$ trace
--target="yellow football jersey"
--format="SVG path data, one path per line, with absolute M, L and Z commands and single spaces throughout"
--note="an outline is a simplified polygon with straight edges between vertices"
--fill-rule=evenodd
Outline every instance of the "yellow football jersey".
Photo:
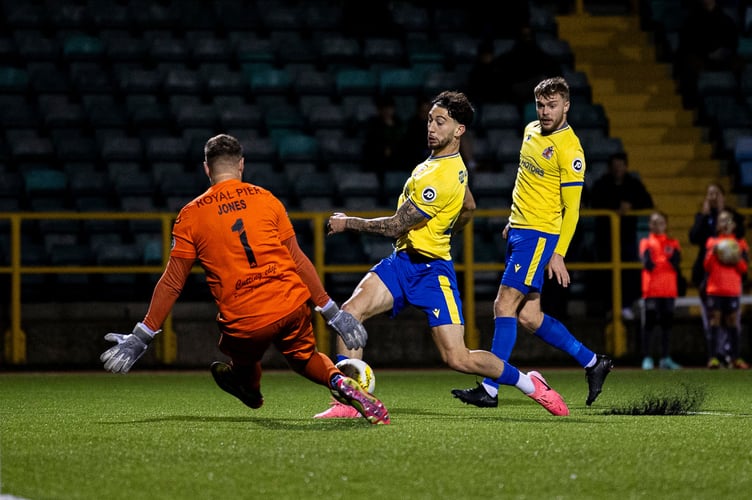
M 398 201 L 399 207 L 408 199 L 427 219 L 425 223 L 411 230 L 397 240 L 396 249 L 414 251 L 427 257 L 451 260 L 450 243 L 452 228 L 462 208 L 468 179 L 467 169 L 459 153 L 442 157 L 430 157 L 415 167 L 405 185 Z
M 572 238 L 579 214 L 579 206 L 586 166 L 584 152 L 579 140 L 570 126 L 566 126 L 552 133 L 546 135 L 542 134 L 539 121 L 533 121 L 527 125 L 524 132 L 516 181 L 513 189 L 510 222 L 513 227 L 533 229 L 552 234 L 560 234 L 560 242 L 557 246 L 557 253 L 564 255 Z M 562 216 L 565 211 L 569 212 L 568 220 L 562 223 Z

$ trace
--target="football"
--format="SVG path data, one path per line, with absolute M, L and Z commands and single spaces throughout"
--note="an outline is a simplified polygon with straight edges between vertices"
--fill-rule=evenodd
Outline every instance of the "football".
M 354 358 L 350 358 L 341 361 L 336 364 L 336 367 L 340 369 L 345 375 L 357 381 L 363 389 L 370 393 L 373 393 L 375 386 L 375 377 L 372 368 L 365 362 L 359 359 Z
M 723 238 L 715 245 L 714 250 L 719 261 L 724 264 L 733 265 L 737 263 L 740 257 L 740 248 L 737 241 L 731 238 Z

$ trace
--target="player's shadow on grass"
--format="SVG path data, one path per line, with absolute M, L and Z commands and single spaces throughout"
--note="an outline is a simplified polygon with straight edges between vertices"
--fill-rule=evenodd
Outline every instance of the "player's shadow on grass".
M 166 416 L 124 421 L 108 421 L 99 423 L 110 425 L 149 424 L 164 422 L 185 422 L 243 424 L 250 424 L 272 430 L 279 430 L 292 431 L 296 430 L 305 431 L 317 430 L 330 431 L 342 430 L 342 428 L 351 429 L 360 428 L 381 427 L 368 423 L 364 418 L 348 419 L 339 419 L 319 420 L 311 418 L 290 418 L 247 416 L 208 416 L 186 415 L 172 415 Z

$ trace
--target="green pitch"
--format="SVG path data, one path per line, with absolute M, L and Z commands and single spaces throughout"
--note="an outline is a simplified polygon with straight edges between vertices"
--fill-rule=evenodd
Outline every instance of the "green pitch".
M 512 387 L 502 391 L 498 409 L 469 408 L 450 396 L 450 388 L 473 386 L 475 378 L 445 369 L 433 371 L 376 370 L 377 392 L 391 412 L 392 425 L 371 427 L 365 420 L 313 420 L 311 416 L 327 407 L 328 391 L 289 372 L 268 372 L 263 379 L 264 406 L 254 412 L 215 386 L 208 372 L 141 372 L 137 369 L 122 377 L 105 373 L 0 373 L 0 494 L 32 499 L 307 499 L 311 498 L 458 499 L 518 498 L 522 499 L 743 498 L 752 488 L 752 372 L 692 370 L 647 372 L 616 368 L 607 381 L 603 394 L 590 409 L 584 405 L 587 388 L 583 370 L 542 369 L 550 384 L 560 391 L 570 406 L 571 416 L 556 419 Z M 704 395 L 696 413 L 674 416 L 637 416 L 612 413 L 639 404 L 646 395 L 686 394 L 689 387 Z

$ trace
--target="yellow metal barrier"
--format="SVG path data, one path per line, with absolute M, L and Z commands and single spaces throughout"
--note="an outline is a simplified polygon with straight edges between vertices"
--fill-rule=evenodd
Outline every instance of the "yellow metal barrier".
M 54 213 L 31 212 L 27 213 L 0 213 L 0 220 L 10 220 L 10 265 L 0 267 L 0 274 L 10 274 L 10 326 L 5 335 L 5 362 L 18 365 L 26 363 L 26 338 L 22 327 L 21 306 L 21 278 L 23 274 L 116 273 L 135 273 L 160 274 L 168 258 L 171 239 L 171 228 L 176 214 L 170 213 L 118 213 L 100 212 L 80 213 L 76 212 Z M 162 266 L 147 265 L 133 266 L 22 266 L 21 223 L 27 220 L 161 220 L 162 240 Z M 627 352 L 626 330 L 621 317 L 621 270 L 642 267 L 638 262 L 621 263 L 619 237 L 620 219 L 614 212 L 606 210 L 582 210 L 581 217 L 608 217 L 611 223 L 612 253 L 611 262 L 566 262 L 569 270 L 610 270 L 612 274 L 613 318 L 605 333 L 607 351 L 618 358 Z M 463 273 L 462 289 L 466 327 L 466 342 L 472 350 L 481 347 L 475 312 L 475 272 L 502 271 L 504 266 L 503 262 L 475 262 L 473 255 L 473 221 L 469 222 L 462 235 L 463 260 L 455 263 L 457 273 Z M 313 253 L 312 260 L 322 280 L 330 273 L 365 273 L 374 263 L 340 265 L 325 263 L 325 225 L 330 214 L 326 212 L 290 212 L 289 217 L 294 220 L 311 220 L 313 232 Z M 163 326 L 163 334 L 158 337 L 157 352 L 160 360 L 166 364 L 175 363 L 177 356 L 177 340 L 170 315 Z M 315 325 L 319 349 L 323 352 L 331 352 L 330 335 L 320 315 L 315 315 Z M 501 209 L 495 210 L 484 209 L 475 211 L 475 219 L 507 217 L 510 211 Z M 377 211 L 352 212 L 352 214 L 367 217 L 389 215 L 391 212 Z M 647 215 L 649 211 L 635 211 L 632 215 Z

